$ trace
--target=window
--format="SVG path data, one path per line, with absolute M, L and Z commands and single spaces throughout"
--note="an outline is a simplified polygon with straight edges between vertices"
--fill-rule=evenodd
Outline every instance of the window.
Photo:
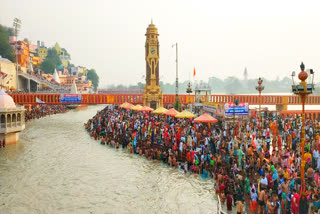
M 6 123 L 5 119 L 5 115 L 1 115 L 1 128 L 5 128 L 5 123 Z
M 11 116 L 9 113 L 7 116 L 7 127 L 11 127 Z
M 12 122 L 13 126 L 16 126 L 16 114 L 13 114 L 12 117 Z
M 17 125 L 20 125 L 21 123 L 21 114 L 19 112 L 17 115 Z

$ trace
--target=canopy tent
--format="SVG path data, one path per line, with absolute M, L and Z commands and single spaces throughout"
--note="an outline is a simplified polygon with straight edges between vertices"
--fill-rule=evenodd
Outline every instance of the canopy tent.
M 162 114 L 168 111 L 167 109 L 163 107 L 159 107 L 159 108 L 153 111 L 152 113 L 157 114 Z
M 122 104 L 121 103 L 120 108 L 124 108 L 125 107 L 129 104 L 131 103 L 126 102 Z
M 195 115 L 190 112 L 186 110 L 184 110 L 184 111 L 180 113 L 175 116 L 177 118 L 192 118 L 197 117 Z
M 123 107 L 124 109 L 129 110 L 134 107 L 134 105 L 129 103 L 127 105 Z
M 142 106 L 138 104 L 138 105 L 133 106 L 131 109 L 132 110 L 136 110 L 134 111 L 141 109 L 142 107 Z
M 36 98 L 36 103 L 44 104 L 45 102 L 41 100 L 37 97 Z
M 193 120 L 195 121 L 193 122 L 202 123 L 209 123 L 214 122 L 212 123 L 218 122 L 218 120 L 207 113 L 205 113 L 203 114 L 197 118 Z
M 176 115 L 180 113 L 180 112 L 177 111 L 173 108 L 169 109 L 168 111 L 164 112 L 164 115 L 175 117 Z
M 150 112 L 154 110 L 154 109 L 151 108 L 147 106 L 143 106 L 143 107 L 137 110 L 138 111 L 142 111 L 140 112 L 145 111 Z

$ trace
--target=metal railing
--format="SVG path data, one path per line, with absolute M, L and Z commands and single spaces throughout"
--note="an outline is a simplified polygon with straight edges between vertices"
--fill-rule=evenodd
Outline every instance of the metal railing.
M 24 72 L 19 71 L 18 74 L 19 75 L 23 76 L 23 77 L 31 79 L 36 82 L 42 84 L 43 84 L 55 89 L 60 88 L 60 86 L 52 83 L 45 79 L 40 78 L 37 76 Z

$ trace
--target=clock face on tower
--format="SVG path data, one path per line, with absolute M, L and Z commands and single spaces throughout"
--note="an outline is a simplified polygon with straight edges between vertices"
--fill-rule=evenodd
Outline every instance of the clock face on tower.
M 155 52 L 155 48 L 151 48 L 151 54 L 154 55 L 156 51 Z

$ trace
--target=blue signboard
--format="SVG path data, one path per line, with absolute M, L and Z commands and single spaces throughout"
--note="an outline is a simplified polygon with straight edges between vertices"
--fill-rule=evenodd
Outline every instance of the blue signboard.
M 225 106 L 225 115 L 227 116 L 231 116 L 236 115 L 234 116 L 248 115 L 249 110 L 249 106 L 248 103 L 240 102 L 239 105 L 236 106 L 234 103 L 226 103 Z
M 63 103 L 81 103 L 81 94 L 61 94 L 60 101 Z

